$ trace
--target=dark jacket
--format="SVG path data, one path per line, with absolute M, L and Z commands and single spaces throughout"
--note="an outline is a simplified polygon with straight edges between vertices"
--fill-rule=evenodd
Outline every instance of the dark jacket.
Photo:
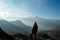
M 32 32 L 35 33 L 38 31 L 38 27 L 36 21 L 32 29 Z

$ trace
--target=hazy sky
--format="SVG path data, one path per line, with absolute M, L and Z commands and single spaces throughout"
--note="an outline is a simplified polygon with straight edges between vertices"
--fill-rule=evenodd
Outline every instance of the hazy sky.
M 21 18 L 33 16 L 33 17 L 36 16 L 43 18 L 50 19 L 60 19 L 60 0 L 0 0 L 0 19 L 5 19 L 9 20 L 12 19 L 12 21 L 14 17 L 14 21 L 16 19 L 20 19 Z

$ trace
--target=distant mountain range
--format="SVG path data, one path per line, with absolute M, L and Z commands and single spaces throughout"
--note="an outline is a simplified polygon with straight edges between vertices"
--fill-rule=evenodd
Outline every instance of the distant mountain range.
M 30 18 L 25 18 L 21 19 L 22 22 L 27 25 L 32 26 L 33 26 L 34 22 L 36 21 L 38 25 L 40 31 L 41 30 L 56 30 L 54 29 L 58 30 L 59 29 L 60 31 L 60 20 L 51 19 L 47 19 L 36 17 L 28 17 Z
M 12 24 L 15 25 L 20 28 L 21 31 L 30 32 L 31 32 L 32 27 L 26 25 L 19 20 L 15 20 L 17 21 L 11 21 Z
M 9 22 L 4 20 L 0 20 L 0 26 L 5 32 L 12 33 L 22 33 L 31 32 L 31 27 L 25 25 L 19 21 L 17 20 L 18 21 Z
M 46 30 L 60 30 L 60 20 L 53 20 L 41 18 L 37 17 L 36 19 L 33 17 L 28 17 L 30 18 L 26 18 L 19 20 L 9 22 L 4 20 L 0 20 L 0 26 L 5 32 L 12 33 L 29 33 L 30 32 L 31 34 L 32 27 L 29 26 L 33 26 L 33 25 L 36 20 L 39 30 L 39 31 Z

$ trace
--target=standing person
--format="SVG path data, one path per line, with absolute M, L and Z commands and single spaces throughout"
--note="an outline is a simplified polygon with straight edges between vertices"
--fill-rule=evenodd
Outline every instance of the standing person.
M 34 25 L 33 25 L 31 37 L 32 39 L 33 34 L 35 34 L 35 38 L 36 40 L 36 36 L 38 29 L 38 27 L 36 21 Z

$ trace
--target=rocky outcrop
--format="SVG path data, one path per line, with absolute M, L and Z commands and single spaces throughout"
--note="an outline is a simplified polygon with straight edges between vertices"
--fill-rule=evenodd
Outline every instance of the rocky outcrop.
M 9 34 L 5 32 L 0 28 L 0 40 L 14 40 L 14 39 L 11 34 L 10 36 Z

